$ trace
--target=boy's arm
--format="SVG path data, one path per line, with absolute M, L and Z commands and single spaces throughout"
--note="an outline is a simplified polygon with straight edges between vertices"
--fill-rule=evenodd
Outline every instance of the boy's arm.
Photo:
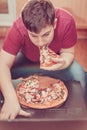
M 66 49 L 61 49 L 60 53 L 61 59 L 62 57 L 64 61 L 64 65 L 60 68 L 62 69 L 65 69 L 66 68 L 73 62 L 74 58 L 74 47 L 75 49 L 74 45 L 73 47 Z
M 4 97 L 5 100 L 0 114 L 0 118 L 3 119 L 14 119 L 18 114 L 20 115 L 29 116 L 29 113 L 24 113 L 21 109 L 17 98 L 16 93 L 12 84 L 11 75 L 10 73 L 10 69 L 15 59 L 15 56 L 12 55 L 2 50 L 1 49 L 0 56 L 0 88 Z
M 57 58 L 52 58 L 52 59 L 56 64 L 50 67 L 43 67 L 43 69 L 48 70 L 53 70 L 53 71 L 55 70 L 59 70 L 67 68 L 73 61 L 74 59 L 74 46 L 72 47 L 67 49 L 63 49 L 63 47 L 60 52 L 60 56 Z

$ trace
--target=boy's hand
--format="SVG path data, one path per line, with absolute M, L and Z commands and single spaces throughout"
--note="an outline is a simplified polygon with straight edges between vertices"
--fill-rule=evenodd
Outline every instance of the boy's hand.
M 28 113 L 22 110 L 18 102 L 13 100 L 14 101 L 8 101 L 10 102 L 5 101 L 1 110 L 0 117 L 0 119 L 6 120 L 7 119 L 11 119 L 11 120 L 15 119 L 17 115 L 19 115 L 27 117 L 31 116 L 31 113 Z
M 62 69 L 63 65 L 64 67 L 65 61 L 62 57 L 58 57 L 60 58 L 52 58 L 52 61 L 56 62 L 55 63 L 55 64 L 49 67 L 41 67 L 41 69 L 43 69 L 53 71 Z

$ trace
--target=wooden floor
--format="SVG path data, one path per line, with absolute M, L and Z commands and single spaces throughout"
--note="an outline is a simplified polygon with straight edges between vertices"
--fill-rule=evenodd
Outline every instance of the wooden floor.
M 83 67 L 86 72 L 87 72 L 87 39 L 78 39 L 75 50 L 75 58 Z M 0 39 L 0 48 L 1 48 L 3 41 L 3 39 Z

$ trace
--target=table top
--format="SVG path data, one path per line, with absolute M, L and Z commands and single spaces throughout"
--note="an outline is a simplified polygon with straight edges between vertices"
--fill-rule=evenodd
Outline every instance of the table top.
M 69 95 L 66 102 L 60 107 L 58 109 L 57 107 L 49 109 L 42 110 L 30 109 L 25 109 L 25 111 L 33 113 L 32 114 L 32 116 L 28 118 L 22 117 L 20 116 L 15 119 L 11 121 L 12 120 L 1 120 L 0 123 L 0 129 L 3 130 L 17 130 L 22 129 L 20 130 L 25 130 L 26 127 L 26 130 L 37 130 L 35 129 L 42 130 L 57 130 L 58 127 L 61 130 L 87 130 L 87 110 L 84 95 L 82 88 L 79 82 L 68 82 L 66 83 L 65 83 L 67 87 L 69 94 Z
M 23 120 L 28 121 L 26 120 L 31 121 L 65 121 L 76 120 L 74 121 L 79 120 L 87 120 L 87 110 L 85 100 L 84 93 L 81 86 L 79 82 L 67 82 L 65 83 L 68 90 L 68 97 L 65 103 L 60 107 L 56 107 L 48 109 L 38 110 L 40 109 L 23 109 L 26 111 L 31 113 L 31 117 L 30 118 L 26 118 L 21 116 L 19 116 L 14 120 L 19 121 L 23 121 L 21 120 L 25 121 Z
M 61 107 L 57 107 L 49 109 L 40 110 L 34 109 L 26 109 L 26 111 L 28 111 L 32 113 L 32 115 L 30 119 L 29 120 L 48 121 L 59 121 L 76 120 L 74 121 L 79 120 L 86 120 L 87 118 L 87 112 L 85 100 L 84 93 L 81 86 L 79 82 L 67 82 L 66 84 L 68 91 L 68 97 L 66 101 Z

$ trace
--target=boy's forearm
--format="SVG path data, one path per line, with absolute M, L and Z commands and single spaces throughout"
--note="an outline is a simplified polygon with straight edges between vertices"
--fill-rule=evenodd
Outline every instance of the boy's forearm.
M 73 61 L 74 59 L 74 54 L 72 53 L 61 53 L 61 57 L 63 58 L 65 62 L 62 68 L 63 69 L 67 68 Z
M 0 65 L 0 88 L 4 97 L 4 98 L 8 99 L 7 98 L 13 97 L 11 96 L 16 96 L 14 89 L 12 84 L 11 79 L 10 69 L 5 65 Z

